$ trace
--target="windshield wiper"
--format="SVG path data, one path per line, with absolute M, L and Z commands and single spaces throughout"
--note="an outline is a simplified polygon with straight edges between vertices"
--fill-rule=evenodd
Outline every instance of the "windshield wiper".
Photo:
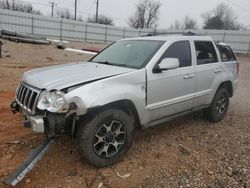
M 92 62 L 97 63 L 109 65 L 116 65 L 107 61 L 94 61 Z
M 109 65 L 117 66 L 124 67 L 128 67 L 128 65 L 126 64 L 119 64 L 111 63 L 107 61 L 93 61 L 91 62 L 97 63 Z

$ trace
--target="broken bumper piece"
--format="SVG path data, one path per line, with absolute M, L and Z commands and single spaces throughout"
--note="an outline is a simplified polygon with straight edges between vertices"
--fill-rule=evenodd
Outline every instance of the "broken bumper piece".
M 22 165 L 17 169 L 15 173 L 14 173 L 8 177 L 3 181 L 4 184 L 13 186 L 13 187 L 23 179 L 27 173 L 31 171 L 36 164 L 44 155 L 48 150 L 50 145 L 53 141 L 51 140 L 47 141 L 46 142 L 35 149 L 31 151 L 28 157 Z
M 28 116 L 27 119 L 30 123 L 31 127 L 34 132 L 40 133 L 44 133 L 44 121 L 42 117 L 36 116 Z

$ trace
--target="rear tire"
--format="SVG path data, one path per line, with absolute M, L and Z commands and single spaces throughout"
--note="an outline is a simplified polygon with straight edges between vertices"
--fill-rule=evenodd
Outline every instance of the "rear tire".
M 128 150 L 132 143 L 132 137 L 134 129 L 134 120 L 125 112 L 121 110 L 117 109 L 107 109 L 100 112 L 92 113 L 94 115 L 88 120 L 80 122 L 80 126 L 78 130 L 77 143 L 78 141 L 81 156 L 86 160 L 92 165 L 96 167 L 103 167 L 111 165 L 119 161 L 124 155 Z
M 210 106 L 210 107 L 205 110 L 205 115 L 208 121 L 215 123 L 219 122 L 224 118 L 229 106 L 229 93 L 227 89 L 225 88 L 220 88 L 216 93 L 216 94 Z

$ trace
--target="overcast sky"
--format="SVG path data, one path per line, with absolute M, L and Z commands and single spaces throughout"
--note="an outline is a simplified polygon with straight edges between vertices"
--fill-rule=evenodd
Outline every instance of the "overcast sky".
M 189 16 L 197 20 L 200 28 L 202 24 L 201 14 L 208 11 L 213 9 L 218 3 L 223 2 L 231 6 L 238 17 L 239 22 L 246 25 L 250 28 L 250 0 L 187 0 L 159 0 L 162 5 L 160 11 L 159 28 L 168 28 L 176 19 L 181 20 L 183 19 L 185 15 Z M 135 10 L 135 6 L 140 0 L 99 0 L 99 14 L 103 14 L 113 18 L 116 26 L 127 26 L 127 21 L 129 16 L 133 14 Z M 33 3 L 34 7 L 41 10 L 44 14 L 49 15 L 51 11 L 48 1 L 53 1 L 58 4 L 56 8 L 66 7 L 71 10 L 73 15 L 74 9 L 74 0 L 50 0 L 46 1 L 42 0 L 27 0 L 25 1 Z M 88 16 L 92 16 L 95 14 L 96 4 L 96 0 L 78 0 L 78 15 L 81 15 L 85 20 Z

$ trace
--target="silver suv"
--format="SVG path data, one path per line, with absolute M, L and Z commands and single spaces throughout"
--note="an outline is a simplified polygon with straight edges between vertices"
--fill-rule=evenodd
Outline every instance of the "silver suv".
M 13 112 L 21 111 L 25 117 L 25 126 L 30 127 L 37 132 L 44 132 L 49 140 L 61 134 L 68 134 L 75 138 L 82 156 L 91 164 L 98 167 L 108 166 L 118 161 L 127 151 L 132 142 L 133 134 L 137 129 L 151 127 L 198 110 L 203 109 L 206 118 L 212 122 L 220 122 L 226 114 L 229 104 L 229 98 L 232 97 L 237 86 L 237 79 L 239 68 L 238 59 L 227 44 L 215 44 L 209 36 L 179 36 L 154 36 L 120 40 L 106 48 L 87 62 L 73 63 L 36 69 L 25 73 L 16 92 L 15 100 L 11 105 Z

